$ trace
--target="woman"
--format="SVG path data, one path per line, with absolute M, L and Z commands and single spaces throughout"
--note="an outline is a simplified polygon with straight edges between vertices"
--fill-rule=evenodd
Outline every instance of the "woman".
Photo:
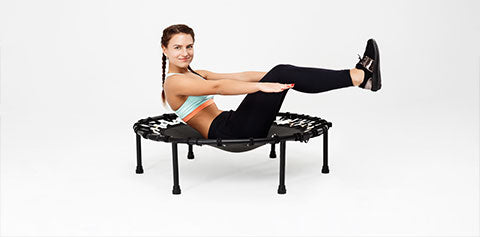
M 363 56 L 353 69 L 335 70 L 316 68 L 299 67 L 288 64 L 279 64 L 267 72 L 259 72 L 251 71 L 236 73 L 216 73 L 205 70 L 193 70 L 189 65 L 193 59 L 194 32 L 189 26 L 178 24 L 167 27 L 163 32 L 161 43 L 163 53 L 162 58 L 162 79 L 163 83 L 162 100 L 165 105 L 165 99 L 177 115 L 186 123 L 195 129 L 205 138 L 211 139 L 222 138 L 257 138 L 266 137 L 271 126 L 282 104 L 286 94 L 290 88 L 305 93 L 318 93 L 335 89 L 354 86 L 375 91 L 381 89 L 381 80 L 379 64 L 379 52 L 376 43 L 373 39 L 369 39 Z M 223 111 L 218 109 L 213 100 L 214 94 L 231 95 L 248 94 L 236 110 Z M 169 60 L 167 76 L 165 73 L 166 59 Z

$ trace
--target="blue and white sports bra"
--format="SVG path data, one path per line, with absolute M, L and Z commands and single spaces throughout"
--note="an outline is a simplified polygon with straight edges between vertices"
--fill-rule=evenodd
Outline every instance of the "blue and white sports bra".
M 174 110 L 175 114 L 185 122 L 186 122 L 203 109 L 214 102 L 213 98 L 215 97 L 212 95 L 203 95 L 201 96 L 188 96 L 185 102 L 175 111 Z M 183 74 L 181 73 L 167 73 L 166 77 L 176 74 Z

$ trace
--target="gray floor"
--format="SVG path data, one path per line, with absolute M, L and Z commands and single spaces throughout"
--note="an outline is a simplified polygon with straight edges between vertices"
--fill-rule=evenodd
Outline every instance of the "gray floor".
M 0 5 L 1 46 L 0 51 L 0 236 L 349 236 L 478 236 L 480 217 L 479 193 L 480 89 L 480 36 L 476 2 L 440 2 L 431 10 L 426 2 L 389 3 L 382 5 L 384 20 L 366 33 L 339 31 L 353 25 L 351 20 L 340 21 L 325 29 L 325 37 L 317 33 L 307 33 L 307 38 L 299 39 L 273 31 L 267 33 L 276 39 L 267 48 L 242 39 L 234 29 L 224 28 L 224 39 L 204 35 L 219 33 L 206 19 L 193 24 L 199 35 L 198 68 L 228 72 L 251 70 L 266 70 L 278 63 L 341 69 L 356 64 L 356 53 L 363 53 L 365 40 L 374 35 L 381 49 L 383 89 L 376 93 L 351 87 L 314 95 L 289 91 L 281 110 L 319 116 L 333 122 L 329 138 L 330 174 L 322 174 L 322 137 L 312 139 L 307 143 L 287 142 L 286 195 L 277 195 L 279 159 L 268 158 L 270 146 L 264 146 L 245 153 L 230 153 L 208 146 L 194 147 L 195 160 L 187 160 L 187 145 L 179 146 L 181 195 L 172 195 L 171 144 L 142 139 L 145 174 L 135 174 L 136 157 L 133 125 L 138 119 L 170 112 L 161 107 L 158 42 L 160 30 L 171 22 L 162 19 L 179 14 L 159 15 L 160 4 L 151 2 L 135 5 L 126 2 L 89 4 L 50 2 L 32 3 L 25 8 L 13 1 L 3 1 Z M 278 22 L 271 27 L 278 29 L 295 25 L 308 32 L 308 25 L 300 25 L 320 9 L 280 4 L 279 12 L 303 9 L 311 14 L 294 13 L 297 19 L 284 19 L 282 14 L 270 14 Z M 224 52 L 207 42 L 233 39 L 252 48 L 229 52 L 240 56 L 236 59 L 223 60 Z M 318 20 L 334 19 L 341 10 L 349 11 L 354 19 L 360 19 L 363 5 L 354 5 L 355 10 L 344 8 L 345 3 L 328 3 L 330 11 L 323 10 Z M 220 110 L 234 109 L 244 96 L 216 96 L 215 100 Z M 305 51 L 290 43 L 295 39 L 303 42 L 311 38 L 325 43 Z M 255 34 L 262 34 L 270 23 L 260 21 L 247 23 Z M 232 10 L 224 22 L 235 24 L 239 12 Z M 139 16 L 134 20 L 125 18 L 128 12 Z M 251 19 L 263 19 L 255 9 Z M 239 4 L 224 9 L 245 9 Z M 285 52 L 270 51 L 277 47 L 284 47 Z M 202 12 L 186 10 L 195 17 Z M 84 11 L 91 11 L 91 18 L 85 18 Z M 236 25 L 237 32 L 247 30 Z M 250 52 L 268 57 L 254 57 Z M 191 7 L 205 9 L 208 5 Z M 178 21 L 191 22 L 178 17 Z

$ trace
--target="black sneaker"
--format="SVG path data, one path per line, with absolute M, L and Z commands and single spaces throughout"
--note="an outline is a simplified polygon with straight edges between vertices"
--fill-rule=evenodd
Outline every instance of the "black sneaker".
M 379 50 L 375 40 L 373 39 L 369 39 L 362 59 L 358 54 L 360 61 L 356 64 L 355 68 L 360 69 L 364 71 L 364 78 L 363 82 L 358 86 L 368 90 L 377 91 L 381 88 L 381 84 L 380 63 Z

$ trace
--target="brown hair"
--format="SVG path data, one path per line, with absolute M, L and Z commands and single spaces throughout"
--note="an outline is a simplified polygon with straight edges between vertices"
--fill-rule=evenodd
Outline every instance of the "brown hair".
M 182 24 L 176 24 L 168 27 L 163 30 L 163 34 L 161 38 L 161 45 L 163 45 L 166 49 L 167 47 L 169 42 L 172 37 L 176 34 L 181 33 L 190 34 L 193 40 L 195 43 L 195 39 L 193 29 L 192 29 L 186 25 Z M 166 58 L 165 54 L 162 53 L 162 100 L 164 108 L 165 106 L 165 95 L 163 87 L 165 80 L 165 76 Z M 200 76 L 201 78 L 201 75 L 196 72 L 188 65 L 188 70 Z

